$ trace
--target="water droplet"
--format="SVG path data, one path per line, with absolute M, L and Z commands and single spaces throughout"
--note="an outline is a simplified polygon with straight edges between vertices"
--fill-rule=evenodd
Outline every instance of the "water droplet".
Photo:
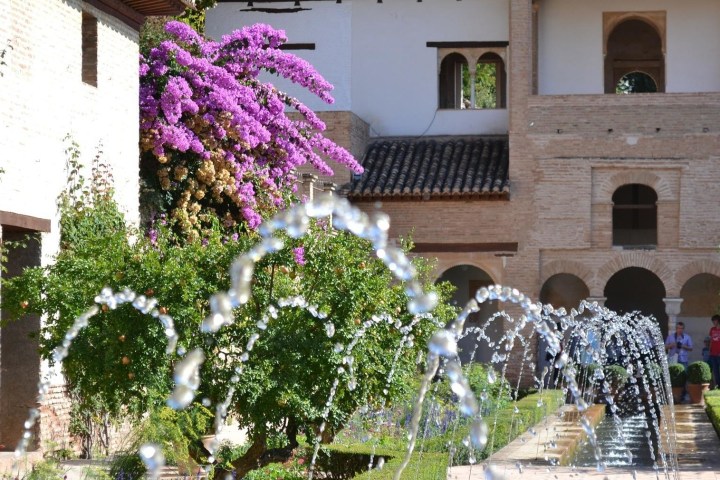
M 490 384 L 494 384 L 497 379 L 497 376 L 494 370 L 489 368 L 487 376 L 488 381 Z
M 336 353 L 341 353 L 344 348 L 343 344 L 339 343 L 336 343 L 334 346 L 333 351 Z
M 170 396 L 167 401 L 167 405 L 171 408 L 175 410 L 181 410 L 185 408 L 193 401 L 195 394 L 195 390 L 185 385 L 177 385 Z
M 335 332 L 335 327 L 333 323 L 328 322 L 325 326 L 326 333 L 329 338 L 331 338 L 334 336 Z
M 428 347 L 431 352 L 437 355 L 452 358 L 457 357 L 457 343 L 452 333 L 447 330 L 440 330 L 433 335 Z
M 434 292 L 428 292 L 430 293 L 423 294 L 411 300 L 408 304 L 408 309 L 411 314 L 415 315 L 432 311 L 436 306 L 438 302 L 438 295 Z
M 327 217 L 333 213 L 334 203 L 331 195 L 324 194 L 326 195 L 320 195 L 312 200 L 305 203 L 305 210 L 308 216 L 314 218 Z
M 145 443 L 140 448 L 138 454 L 149 472 L 150 478 L 154 479 L 158 477 L 160 471 L 165 464 L 165 459 L 161 448 L 159 445 L 152 443 Z
M 379 470 L 383 468 L 385 464 L 385 458 L 383 457 L 379 457 L 377 461 L 376 468 Z
M 488 427 L 484 420 L 477 418 L 479 419 L 475 419 L 471 427 L 470 436 L 474 446 L 479 450 L 483 450 L 488 440 Z

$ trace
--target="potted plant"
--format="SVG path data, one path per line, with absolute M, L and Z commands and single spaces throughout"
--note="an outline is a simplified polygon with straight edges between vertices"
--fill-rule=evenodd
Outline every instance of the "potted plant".
M 711 378 L 711 371 L 709 365 L 703 361 L 697 361 L 690 364 L 688 368 L 688 383 L 687 388 L 690 398 L 692 404 L 704 404 L 703 392 L 708 391 Z
M 672 393 L 675 404 L 679 404 L 681 402 L 683 393 L 687 379 L 687 373 L 684 366 L 681 364 L 676 363 L 669 365 L 669 371 L 670 381 L 672 389 Z

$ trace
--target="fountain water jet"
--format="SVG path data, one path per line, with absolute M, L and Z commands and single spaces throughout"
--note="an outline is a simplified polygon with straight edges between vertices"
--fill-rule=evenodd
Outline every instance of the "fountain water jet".
M 480 288 L 453 322 L 446 328 L 437 331 L 429 343 L 425 372 L 413 412 L 407 454 L 394 477 L 398 479 L 407 465 L 416 443 L 422 406 L 430 382 L 442 364 L 457 397 L 460 412 L 471 418 L 470 440 L 474 449 L 482 450 L 494 438 L 480 411 L 479 404 L 468 384 L 459 361 L 457 341 L 466 332 L 465 323 L 469 315 L 478 311 L 480 303 L 497 300 L 517 305 L 524 312 L 516 321 L 504 313 L 494 318 L 501 318 L 512 327 L 498 343 L 492 359 L 504 363 L 500 381 L 504 386 L 508 356 L 513 353 L 517 341 L 521 342 L 523 362 L 520 371 L 521 376 L 531 348 L 527 329 L 542 338 L 547 345 L 546 350 L 556 358 L 553 366 L 560 373 L 554 382 L 562 387 L 579 412 L 584 412 L 594 396 L 577 383 L 578 366 L 588 365 L 586 361 L 573 357 L 582 351 L 601 363 L 608 355 L 606 346 L 611 339 L 618 339 L 635 317 L 620 317 L 596 304 L 584 302 L 569 314 L 532 301 L 518 290 L 500 286 Z M 211 313 L 202 323 L 201 332 L 212 334 L 234 322 L 233 310 L 247 303 L 252 296 L 251 285 L 255 264 L 267 254 L 282 248 L 282 241 L 274 235 L 279 230 L 286 230 L 291 237 L 299 238 L 307 231 L 310 218 L 331 217 L 334 228 L 346 230 L 371 242 L 376 253 L 398 280 L 405 283 L 410 314 L 421 315 L 432 310 L 438 299 L 431 293 L 424 293 L 416 280 L 414 268 L 401 250 L 389 244 L 387 239 L 388 219 L 385 214 L 375 214 L 372 218 L 349 204 L 346 200 L 331 196 L 324 196 L 281 213 L 264 223 L 260 228 L 261 242 L 234 261 L 230 269 L 231 287 L 227 292 L 218 292 L 210 298 Z M 198 370 L 204 360 L 198 351 L 191 351 L 175 367 L 176 386 L 168 402 L 175 408 L 182 408 L 192 401 L 200 381 Z M 651 372 L 648 383 L 641 377 L 641 386 L 648 389 L 657 388 L 661 395 L 666 393 L 668 384 L 666 360 L 656 347 L 648 355 L 660 364 L 660 375 Z M 78 317 L 55 356 L 57 362 L 67 356 L 71 341 L 99 309 L 95 308 Z M 177 340 L 170 317 L 158 314 L 151 300 L 143 300 L 141 311 L 157 316 L 165 326 L 168 337 L 168 354 L 173 351 Z M 649 350 L 635 341 L 627 345 L 621 342 L 620 353 L 635 358 L 630 364 L 635 372 L 644 372 L 640 357 Z M 603 469 L 602 452 L 597 445 L 594 430 L 584 416 L 581 421 L 592 446 L 599 471 Z M 231 387 L 225 400 L 216 406 L 216 433 L 222 427 L 234 391 Z M 608 382 L 601 373 L 592 377 L 593 383 L 601 380 L 606 400 L 612 413 L 618 412 Z M 240 360 L 246 362 L 253 345 L 269 322 L 264 318 L 257 322 L 258 332 L 252 335 Z M 676 471 L 675 453 L 660 450 L 660 461 L 666 472 Z M 20 457 L 29 443 L 30 431 L 38 413 L 31 410 L 29 424 L 18 450 Z M 585 332 L 588 318 L 603 339 L 597 346 Z M 651 422 L 654 428 L 672 433 L 672 422 L 664 417 Z M 151 454 L 143 455 L 152 473 L 161 462 Z M 115 303 L 122 303 L 120 296 L 101 296 L 110 309 Z M 396 353 L 396 360 L 403 343 L 408 341 L 413 326 L 409 326 Z M 617 318 L 621 319 L 622 328 L 601 325 Z M 348 356 L 353 347 L 337 344 L 333 352 L 340 353 L 346 347 Z M 330 405 L 339 380 L 338 376 L 329 395 Z M 238 368 L 232 382 L 239 382 L 242 369 Z M 478 339 L 487 339 L 484 328 L 478 331 Z M 152 444 L 142 446 L 146 454 L 152 450 Z M 656 342 L 658 333 L 655 327 L 651 341 Z M 48 387 L 41 385 L 40 392 L 41 399 Z M 135 294 L 125 292 L 127 299 Z M 537 382 L 543 387 L 542 376 Z M 327 335 L 335 333 L 328 329 Z

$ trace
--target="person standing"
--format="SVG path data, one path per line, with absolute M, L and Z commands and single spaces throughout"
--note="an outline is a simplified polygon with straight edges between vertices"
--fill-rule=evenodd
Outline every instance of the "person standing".
M 683 322 L 677 322 L 675 332 L 668 335 L 665 344 L 666 349 L 669 355 L 673 355 L 677 354 L 677 362 L 683 365 L 687 370 L 689 359 L 689 352 L 693 350 L 693 344 L 690 335 L 684 333 L 685 326 Z
M 710 352 L 709 361 L 715 386 L 714 388 L 720 387 L 720 315 L 717 314 L 710 317 L 713 325 L 710 330 L 709 334 L 710 340 Z

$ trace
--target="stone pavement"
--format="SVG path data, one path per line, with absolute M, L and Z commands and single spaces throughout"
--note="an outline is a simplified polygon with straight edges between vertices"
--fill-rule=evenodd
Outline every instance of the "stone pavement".
M 448 480 L 491 480 L 508 479 L 556 480 L 592 478 L 613 480 L 628 479 L 648 480 L 663 479 L 720 480 L 720 441 L 702 406 L 696 405 L 676 405 L 674 422 L 676 433 L 677 470 L 655 471 L 650 467 L 610 467 L 599 473 L 595 467 L 575 468 L 560 466 L 551 466 L 548 460 L 556 461 L 563 456 L 561 440 L 581 433 L 580 424 L 569 425 L 569 422 L 554 417 L 544 424 L 536 426 L 536 436 L 530 440 L 525 433 L 525 443 L 518 439 L 499 451 L 483 465 L 455 467 L 449 469 Z M 551 431 L 558 444 L 558 448 L 546 449 L 545 446 L 551 437 Z M 555 432 L 561 432 L 556 437 Z M 519 461 L 522 468 L 518 468 Z

